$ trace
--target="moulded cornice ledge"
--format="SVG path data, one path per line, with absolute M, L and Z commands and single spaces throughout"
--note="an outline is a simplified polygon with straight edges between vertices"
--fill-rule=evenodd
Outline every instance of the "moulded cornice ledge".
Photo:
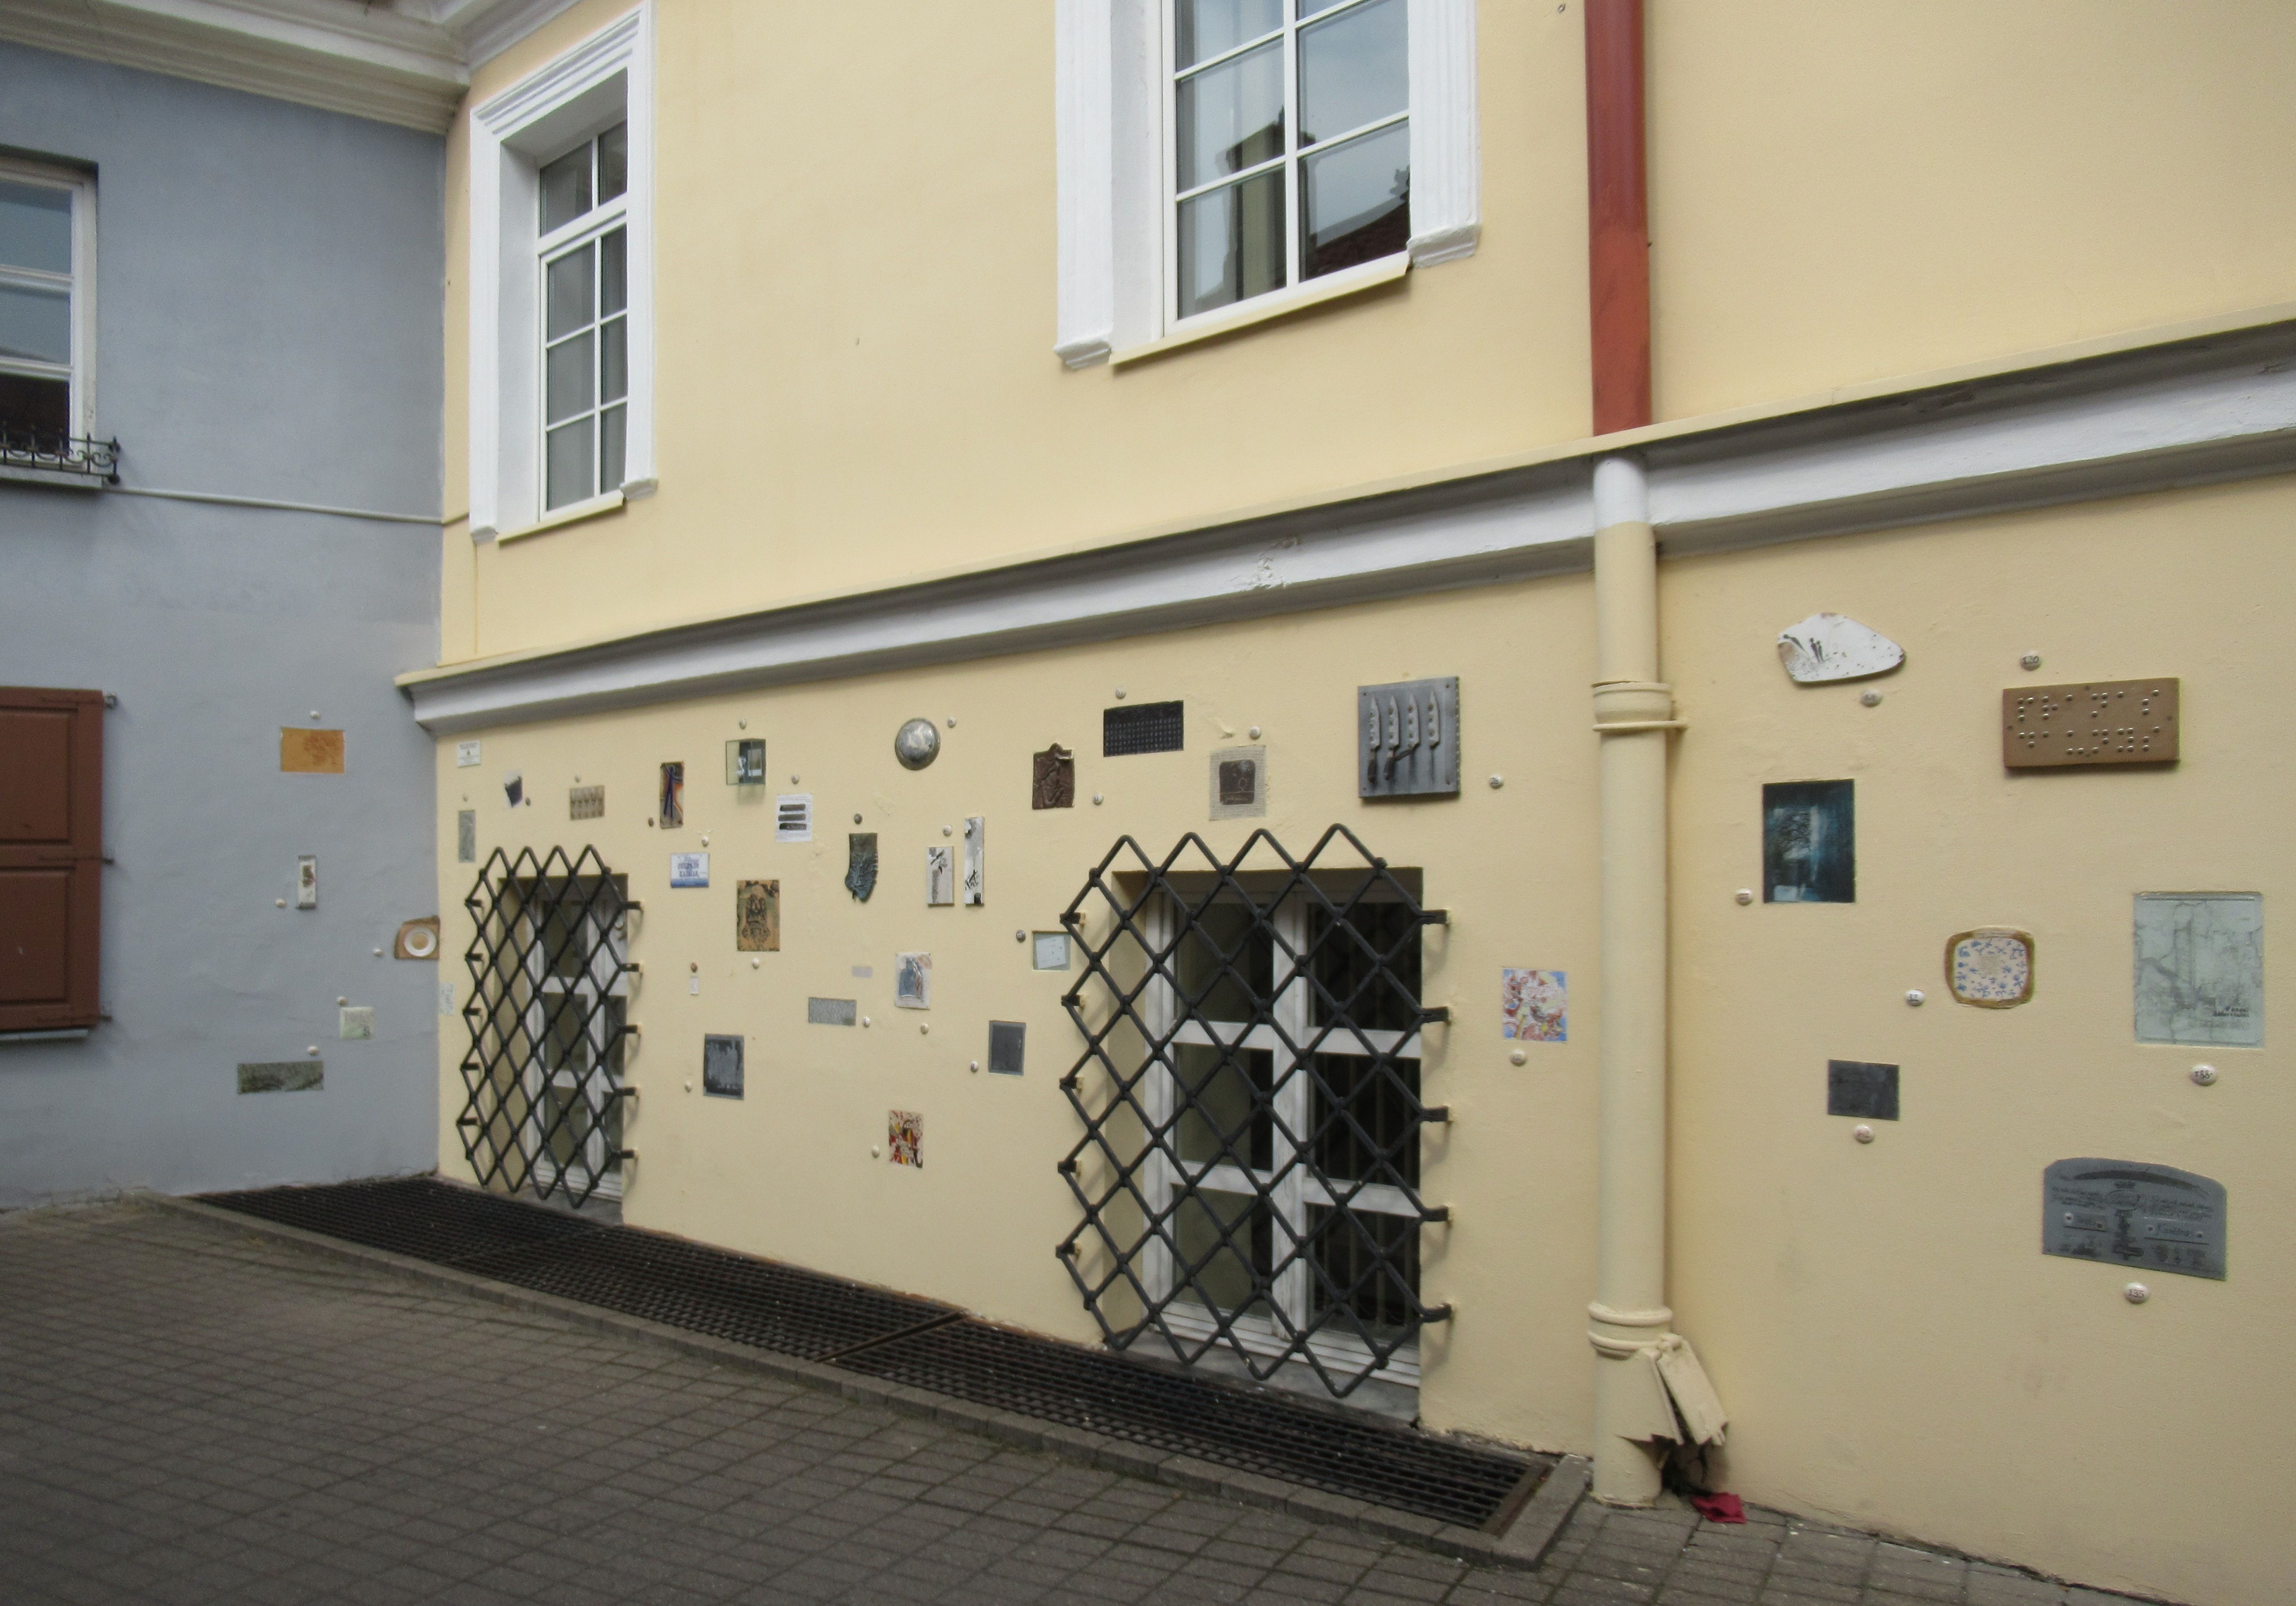
M 947 662 L 1580 570 L 1592 561 L 1594 465 L 1623 450 L 1644 460 L 1651 516 L 1667 556 L 1731 549 L 2296 471 L 2296 321 L 2279 319 L 1957 376 L 1752 415 L 1674 422 L 1269 510 L 887 587 L 402 676 L 417 722 L 439 733 L 729 691 Z
M 0 39 L 437 133 L 447 130 L 467 89 L 471 69 L 569 7 L 572 0 L 0 0 Z

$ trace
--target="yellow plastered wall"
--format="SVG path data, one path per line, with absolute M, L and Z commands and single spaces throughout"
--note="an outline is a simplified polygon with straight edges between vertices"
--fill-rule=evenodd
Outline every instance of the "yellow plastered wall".
M 1661 571 L 1666 665 L 1686 720 L 1674 768 L 1671 1296 L 1680 1329 L 1697 1345 L 1734 1418 L 1716 1479 L 1751 1500 L 2030 1564 L 2080 1581 L 2225 1606 L 2286 1601 L 2288 1579 L 2270 1536 L 2296 1411 L 2276 1378 L 2296 1300 L 2279 1247 L 2296 1233 L 2296 1094 L 2286 1073 L 2285 914 L 2296 898 L 2285 819 L 2296 786 L 2296 723 L 2276 691 L 2296 670 L 2282 602 L 2296 582 L 2286 539 L 2296 482 L 2280 479 L 1683 561 Z M 2137 1045 L 2131 1007 L 2133 895 L 2145 891 L 2260 891 L 2267 921 L 2264 1049 Z M 2228 1188 L 2228 1281 L 2218 1282 L 2040 1255 L 2043 1168 L 2079 1156 L 2147 1160 L 2215 1177 Z M 2182 678 L 2184 758 L 2175 767 L 2006 772 L 2000 763 L 1998 703 L 2004 687 L 2150 676 Z M 1844 777 L 1856 781 L 1857 902 L 1819 905 L 1759 902 L 1761 783 Z M 1904 645 L 1906 667 L 1869 683 L 1796 686 L 1779 669 L 1775 632 L 1822 608 L 1849 613 Z M 2037 936 L 2036 997 L 2006 1012 L 1956 1004 L 1944 985 L 1945 939 L 1983 923 L 2022 927 Z M 1828 1058 L 1899 1063 L 1903 1116 L 1860 1146 L 1849 1119 L 1824 1114 Z M 2152 1290 L 2141 1307 L 2121 1297 L 2132 1275 Z M 2214 1087 L 2188 1080 L 2195 1062 L 2220 1068 Z
M 1484 250 L 1411 275 L 1398 284 L 1139 365 L 1068 372 L 1053 352 L 1056 301 L 1052 6 L 1004 7 L 994 15 L 896 3 L 791 7 L 657 0 L 657 492 L 623 512 L 477 552 L 474 571 L 449 562 L 447 584 L 475 589 L 447 605 L 449 660 L 821 594 L 1093 540 L 1578 436 L 1587 428 L 1582 59 L 1576 10 L 1493 4 L 1481 18 Z M 571 12 L 478 72 L 472 104 L 515 83 L 627 9 L 598 0 Z M 448 152 L 449 258 L 463 278 L 464 143 Z M 467 461 L 459 404 L 448 407 L 448 512 L 463 512 Z M 464 383 L 463 319 L 449 319 L 448 389 Z
M 1880 0 L 1649 0 L 1647 29 L 1655 392 L 1660 418 L 1682 418 L 2296 298 L 2296 102 L 2283 91 L 2296 73 L 2296 14 L 2281 0 L 1950 0 L 1913 6 Z
M 1428 1419 L 1543 1446 L 1578 1445 L 1590 1407 L 1582 1307 L 1592 1276 L 1595 952 L 1594 743 L 1585 683 L 1592 652 L 1590 582 L 1575 577 L 1051 652 L 480 733 L 481 765 L 456 768 L 452 742 L 440 742 L 441 840 L 453 841 L 457 810 L 478 811 L 480 852 L 595 845 L 644 906 L 629 951 L 644 971 L 629 1017 L 642 1024 L 627 1221 L 950 1301 L 992 1318 L 1081 1340 L 1099 1335 L 1053 1249 L 1080 1217 L 1055 1165 L 1083 1133 L 1058 1085 L 1083 1050 L 1060 998 L 1085 972 L 1037 972 L 1016 931 L 1054 930 L 1091 870 L 1127 832 L 1160 860 L 1193 830 L 1227 856 L 1261 823 L 1296 855 L 1339 822 L 1394 865 L 1423 870 L 1425 902 L 1456 913 L 1427 938 L 1424 1001 L 1451 1006 L 1455 1023 L 1426 1028 L 1425 1096 L 1456 1112 L 1427 1150 L 1423 1196 L 1455 1213 L 1423 1236 L 1425 1297 L 1458 1308 L 1426 1341 Z M 1355 796 L 1357 684 L 1452 673 L 1461 676 L 1464 789 L 1456 799 L 1365 804 Z M 1571 987 L 1571 1041 L 1530 1045 L 1520 1068 L 1499 1035 L 1499 971 L 1505 965 L 1565 971 Z M 1187 748 L 1179 754 L 1100 757 L 1100 720 L 1121 686 L 1128 701 L 1185 701 Z M 1209 820 L 1210 751 L 1248 742 L 1256 725 L 1267 751 L 1270 810 L 1266 821 Z M 986 818 L 986 906 L 925 906 L 926 848 L 958 848 L 970 815 Z M 753 957 L 734 951 L 734 882 L 780 881 L 783 950 Z M 735 1102 L 701 1093 L 701 1037 L 712 1032 L 747 1037 L 746 1097 Z M 1056 742 L 1077 753 L 1077 807 L 1032 810 L 1030 755 Z M 441 1163 L 467 1177 L 457 1129 L 463 1041 L 443 1032 Z M 978 1073 L 991 1019 L 1026 1023 L 1029 1060 L 1021 1078 Z M 769 784 L 743 790 L 724 784 L 724 742 L 747 735 L 767 740 Z M 918 773 L 899 767 L 891 738 L 912 716 L 941 725 L 941 756 Z M 881 1156 L 890 1110 L 922 1114 L 925 1165 L 908 1170 Z M 881 878 L 865 905 L 844 889 L 849 832 L 877 833 Z M 895 955 L 932 954 L 932 1008 L 894 1007 Z M 773 798 L 796 791 L 816 799 L 816 840 L 775 842 Z M 472 866 L 444 865 L 448 953 L 467 946 Z M 659 764 L 685 764 L 685 826 L 650 826 Z M 855 998 L 867 1028 L 807 1025 L 808 997 Z M 710 886 L 670 889 L 668 855 L 704 848 Z M 567 793 L 576 778 L 607 789 L 603 820 L 570 821 Z M 511 809 L 502 784 L 514 771 L 532 804 Z

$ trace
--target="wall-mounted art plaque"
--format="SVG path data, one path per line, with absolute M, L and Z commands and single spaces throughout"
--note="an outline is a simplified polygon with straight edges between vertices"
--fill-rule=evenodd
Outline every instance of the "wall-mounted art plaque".
M 906 952 L 896 955 L 896 1006 L 903 1008 L 922 1010 L 931 1008 L 932 963 L 931 953 Z
M 808 999 L 808 1020 L 809 1024 L 852 1027 L 857 1024 L 857 1000 L 814 996 Z
M 1073 753 L 1055 743 L 1032 756 L 1031 802 L 1034 810 L 1073 807 L 1075 797 L 1075 772 Z
M 964 832 L 963 901 L 968 906 L 981 906 L 985 901 L 985 817 L 972 816 L 965 819 Z
M 1827 1114 L 1834 1116 L 1896 1121 L 1899 1118 L 1899 1068 L 1897 1064 L 1828 1060 L 1827 1064 Z
M 775 806 L 775 840 L 779 842 L 810 842 L 813 839 L 814 800 L 811 794 L 783 794 L 777 797 Z
M 1764 902 L 1768 903 L 1855 902 L 1855 839 L 1854 783 L 1844 780 L 1766 784 L 1763 789 L 1763 845 Z
M 596 819 L 603 817 L 605 788 L 602 785 L 590 785 L 569 788 L 570 820 Z
M 2216 1280 L 2226 1278 L 2226 1189 L 2213 1179 L 2157 1164 L 2098 1159 L 2073 1159 L 2054 1162 L 2044 1173 L 2043 1253 Z
M 878 873 L 878 848 L 876 833 L 849 834 L 849 868 L 843 883 L 857 901 L 866 903 L 873 889 Z
M 709 887 L 709 855 L 705 852 L 673 854 L 669 856 L 670 873 L 670 886 L 674 889 L 700 889 Z
M 1037 931 L 1032 933 L 1032 968 L 1041 971 L 1066 971 L 1070 968 L 1071 957 L 1069 934 L 1064 931 Z
M 1267 762 L 1265 746 L 1250 746 L 1214 750 L 1210 758 L 1210 818 L 1264 817 L 1267 810 Z
M 685 766 L 682 761 L 660 763 L 658 799 L 658 826 L 663 829 L 679 829 L 684 823 L 683 794 L 685 781 Z
M 504 776 L 503 785 L 507 806 L 514 808 L 521 806 L 524 801 L 522 773 L 513 771 Z
M 345 773 L 345 739 L 343 731 L 282 726 L 280 770 L 283 773 L 341 774 Z
M 1558 971 L 1506 967 L 1502 969 L 1502 1040 L 1562 1043 L 1567 1041 L 1568 1008 L 1567 973 Z
M 2003 763 L 2010 768 L 2167 763 L 2178 759 L 2180 681 L 2175 676 L 2142 679 L 2005 688 L 2002 693 Z
M 906 721 L 897 732 L 893 746 L 898 760 L 906 769 L 920 770 L 931 765 L 937 757 L 940 748 L 939 732 L 931 720 L 920 717 Z
M 926 903 L 930 906 L 953 905 L 955 901 L 955 881 L 954 851 L 949 846 L 935 846 L 927 848 Z
M 1179 701 L 1107 708 L 1103 711 L 1103 757 L 1181 751 L 1185 745 L 1185 704 Z
M 726 784 L 739 786 L 764 786 L 766 780 L 767 747 L 763 739 L 739 738 L 727 741 L 725 745 Z
M 1838 613 L 1818 612 L 1780 633 L 1776 645 L 1783 664 L 1792 681 L 1806 684 L 1859 679 L 1882 674 L 1900 667 L 1906 659 L 1902 648 L 1871 627 Z
M 703 1048 L 703 1091 L 708 1095 L 741 1099 L 744 1093 L 744 1038 L 737 1035 L 705 1035 Z
M 2254 893 L 2142 893 L 2135 898 L 2135 1036 L 2139 1042 L 2233 1046 L 2262 1046 L 2264 1037 L 2261 896 Z
M 1358 739 L 1357 774 L 1359 797 L 1455 796 L 1459 791 L 1458 678 L 1451 676 L 1358 687 L 1356 721 Z
M 1957 1001 L 1978 1007 L 2005 1010 L 2030 1000 L 2035 982 L 2034 940 L 2030 933 L 2006 927 L 1982 927 L 1955 934 L 1946 941 L 1945 971 L 1949 991 Z
M 781 920 L 778 880 L 737 881 L 735 904 L 737 952 L 779 952 L 781 946 Z
M 477 812 L 472 808 L 457 812 L 457 863 L 474 864 L 477 859 Z
M 237 1087 L 240 1094 L 316 1090 L 324 1088 L 324 1064 L 320 1060 L 307 1060 L 275 1062 L 241 1063 L 237 1066 Z
M 1026 1023 L 992 1020 L 989 1024 L 988 1053 L 987 1069 L 996 1074 L 1016 1076 L 1023 1075 Z
M 888 1117 L 888 1133 L 887 1143 L 890 1162 L 895 1166 L 922 1168 L 922 1117 L 918 1112 L 890 1110 Z

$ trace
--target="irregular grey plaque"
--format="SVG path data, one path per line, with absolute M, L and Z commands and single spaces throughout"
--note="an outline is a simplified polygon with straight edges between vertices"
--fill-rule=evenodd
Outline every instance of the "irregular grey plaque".
M 971 816 L 964 821 L 964 841 L 963 901 L 967 906 L 980 906 L 985 903 L 985 817 Z
M 709 1095 L 739 1099 L 744 1095 L 744 1037 L 738 1036 L 705 1035 L 703 1049 L 703 1091 Z
M 844 883 L 856 900 L 865 903 L 873 890 L 878 873 L 878 840 L 875 832 L 861 833 L 849 833 L 849 866 Z
M 1016 1076 L 1023 1074 L 1026 1023 L 991 1020 L 989 1024 L 988 1069 L 991 1073 Z
M 857 1024 L 857 1004 L 856 1000 L 822 997 L 816 996 L 808 999 L 808 1020 L 809 1024 L 852 1027 Z
M 1899 1119 L 1898 1086 L 1899 1067 L 1895 1064 L 1829 1060 L 1827 1063 L 1828 1090 L 1828 1115 L 1890 1120 Z
M 1459 791 L 1458 679 L 1451 676 L 1359 687 L 1357 722 L 1358 740 L 1357 778 L 1360 797 L 1455 796 Z
M 2135 1036 L 2139 1042 L 2259 1047 L 2264 1042 L 2261 897 L 2253 893 L 2144 893 L 2135 898 Z
M 239 1063 L 237 1069 L 238 1091 L 241 1094 L 321 1089 L 323 1086 L 324 1062 L 315 1058 L 281 1062 Z
M 477 862 L 477 815 L 475 810 L 466 809 L 457 813 L 457 863 L 471 864 Z
M 2221 1183 L 2155 1163 L 2074 1158 L 2050 1164 L 2044 1176 L 2043 1253 L 2217 1280 L 2226 1278 L 2226 1192 Z

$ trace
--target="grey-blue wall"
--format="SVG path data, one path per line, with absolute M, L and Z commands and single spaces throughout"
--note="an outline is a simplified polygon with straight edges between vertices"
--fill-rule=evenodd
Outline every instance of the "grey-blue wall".
M 0 1207 L 146 1185 L 171 1192 L 428 1169 L 436 1160 L 438 964 L 388 957 L 398 922 L 437 912 L 430 742 L 413 724 L 390 677 L 437 659 L 439 532 L 430 526 L 0 483 L 0 684 L 102 689 L 120 700 L 106 720 L 102 1000 L 113 1018 L 80 1043 L 0 1043 Z M 96 432 L 120 439 L 122 485 L 437 516 L 440 494 L 443 145 L 433 136 L 183 80 L 0 44 L 0 147 L 97 169 Z M 347 731 L 347 774 L 281 774 L 279 727 L 309 724 Z M 324 1053 L 323 1090 L 241 1095 L 237 1063 L 305 1059 L 312 1044 Z M 336 997 L 376 1007 L 373 1040 L 338 1041 Z M 319 856 L 319 909 L 292 908 L 298 854 Z

